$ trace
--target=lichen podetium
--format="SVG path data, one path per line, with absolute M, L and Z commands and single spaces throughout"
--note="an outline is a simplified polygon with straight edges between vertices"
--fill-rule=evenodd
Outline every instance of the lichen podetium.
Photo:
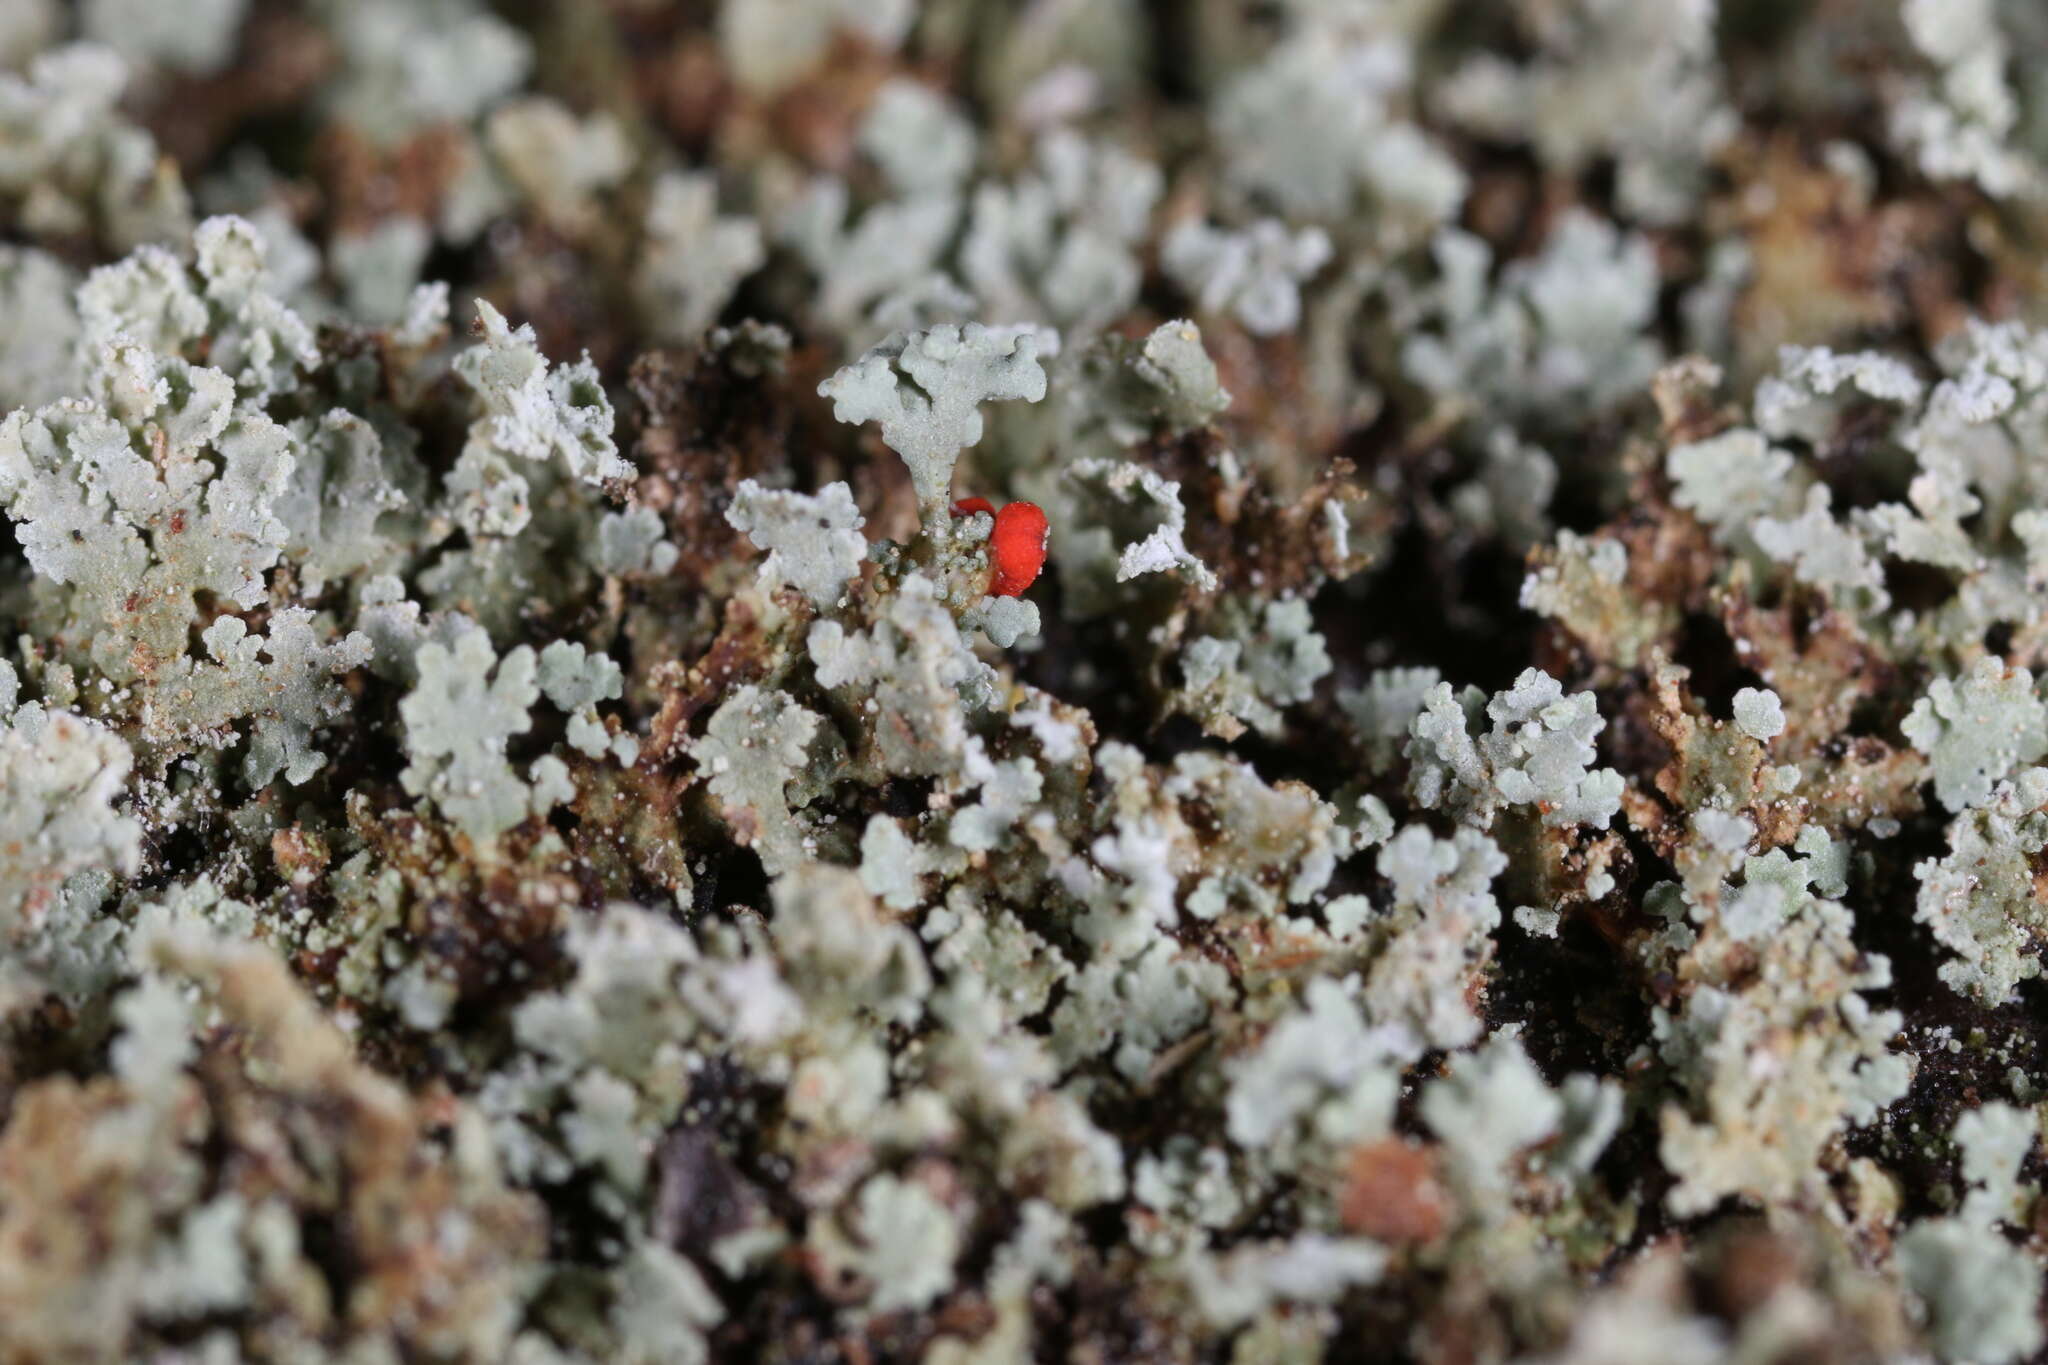
M 2048 339 L 2040 243 L 2048 170 L 2048 20 L 2026 0 L 1009 3 L 1005 0 L 0 0 L 0 1365 L 134 1362 L 1100 1365 L 1767 1365 L 2042 1360 L 2048 800 Z

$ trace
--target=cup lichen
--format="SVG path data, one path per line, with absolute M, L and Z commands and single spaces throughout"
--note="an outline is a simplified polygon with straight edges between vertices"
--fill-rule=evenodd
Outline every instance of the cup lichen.
M 2040 268 L 2048 163 L 2048 22 L 2018 0 L 1001 3 L 825 0 L 14 0 L 0 6 L 0 1365 L 136 1361 L 1262 1365 L 1263 1361 L 1718 1365 L 2043 1359 L 2048 892 L 2048 333 Z

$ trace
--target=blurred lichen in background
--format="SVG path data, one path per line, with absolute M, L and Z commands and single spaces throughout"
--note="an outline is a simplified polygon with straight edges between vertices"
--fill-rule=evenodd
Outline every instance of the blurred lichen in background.
M 2048 1087 L 2048 10 L 2025 0 L 0 0 L 0 1029 L 0 1362 L 662 1363 L 1712 1365 L 2044 1359 Z

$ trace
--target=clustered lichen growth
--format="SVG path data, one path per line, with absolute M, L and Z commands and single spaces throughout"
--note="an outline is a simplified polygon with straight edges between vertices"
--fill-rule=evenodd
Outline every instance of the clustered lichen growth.
M 2030 0 L 717 0 L 0 0 L 0 1346 L 0 1365 L 144 1361 L 1201 1365 L 1744 1365 L 2048 1360 L 2048 982 L 2048 14 Z

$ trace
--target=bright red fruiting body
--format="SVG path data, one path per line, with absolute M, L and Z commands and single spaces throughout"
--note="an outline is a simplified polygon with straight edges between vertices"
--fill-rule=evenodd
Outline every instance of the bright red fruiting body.
M 1049 525 L 1046 515 L 1035 503 L 1020 501 L 1007 504 L 996 515 L 991 540 L 991 557 L 994 568 L 990 591 L 995 596 L 1018 596 L 1035 581 L 1045 563 L 1049 534 Z
M 1035 504 L 1024 501 L 1010 502 L 997 512 L 986 498 L 972 497 L 956 501 L 952 509 L 957 516 L 985 512 L 992 514 L 995 523 L 990 539 L 990 558 L 993 572 L 988 591 L 993 596 L 1017 597 L 1033 583 L 1044 565 L 1050 527 L 1044 511 Z

